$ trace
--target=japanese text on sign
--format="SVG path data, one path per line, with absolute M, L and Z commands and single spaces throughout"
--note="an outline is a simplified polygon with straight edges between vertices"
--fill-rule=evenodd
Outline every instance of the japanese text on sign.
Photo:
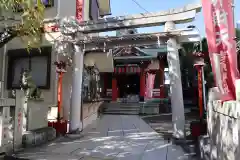
M 221 78 L 222 80 L 222 84 L 223 92 L 225 93 L 229 93 L 230 91 L 228 86 L 227 77 L 227 61 L 228 61 L 227 57 L 227 53 L 232 47 L 232 46 L 229 40 L 228 25 L 228 19 L 227 14 L 223 8 L 223 5 L 222 0 L 212 0 L 213 14 L 213 22 L 216 32 L 216 41 L 217 49 L 220 54 L 220 69 L 222 74 Z

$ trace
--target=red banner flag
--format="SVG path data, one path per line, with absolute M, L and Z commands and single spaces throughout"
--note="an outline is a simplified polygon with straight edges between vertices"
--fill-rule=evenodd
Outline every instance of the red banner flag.
M 149 99 L 151 99 L 153 96 L 153 91 L 155 78 L 155 74 L 148 73 L 147 75 L 146 86 L 145 92 L 146 91 L 145 97 Z
M 76 0 L 76 19 L 80 22 L 84 21 L 83 20 L 83 6 L 84 8 L 83 4 L 84 5 L 83 1 L 85 0 Z
M 205 23 L 206 34 L 208 43 L 209 54 L 211 62 L 215 80 L 216 85 L 221 92 L 223 101 L 235 99 L 235 80 L 239 78 L 239 75 L 237 67 L 237 57 L 236 50 L 235 33 L 235 29 L 233 19 L 232 0 L 202 0 L 202 4 Z

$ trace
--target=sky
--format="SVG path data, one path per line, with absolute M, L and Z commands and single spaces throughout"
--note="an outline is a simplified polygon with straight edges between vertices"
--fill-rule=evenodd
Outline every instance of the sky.
M 141 13 L 145 13 L 146 11 L 151 12 L 164 11 L 173 8 L 178 8 L 188 4 L 196 3 L 200 1 L 196 0 L 111 0 L 111 6 L 112 16 L 118 16 L 134 14 Z M 196 26 L 200 31 L 201 36 L 204 37 L 205 35 L 205 31 L 204 20 L 202 12 L 201 12 L 197 14 L 195 21 L 191 22 L 192 23 L 178 25 L 177 28 L 183 28 L 188 26 L 191 24 Z M 142 33 L 151 32 L 159 32 L 163 31 L 163 26 L 158 26 L 160 27 L 152 27 L 142 28 L 138 29 L 138 32 Z M 240 21 L 240 0 L 235 0 L 235 22 Z M 115 32 L 109 32 L 107 33 L 103 33 L 103 35 L 107 35 L 111 36 L 115 35 Z M 134 1 L 141 5 L 144 9 L 143 9 L 137 5 Z

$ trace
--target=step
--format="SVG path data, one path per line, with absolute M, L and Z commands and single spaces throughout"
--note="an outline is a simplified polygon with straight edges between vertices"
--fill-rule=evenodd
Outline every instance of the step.
M 104 108 L 104 111 L 140 111 L 140 108 Z
M 135 109 L 130 109 L 118 108 L 112 109 L 114 108 L 107 108 L 102 111 L 120 111 L 118 112 L 123 111 L 123 112 L 126 111 L 138 111 L 139 113 L 140 109 L 136 109 L 134 108 Z
M 107 109 L 103 111 L 106 112 L 138 112 L 141 111 L 137 109 L 131 110 L 117 109 L 111 110 L 113 109 Z
M 129 112 L 122 112 L 116 111 L 118 112 L 112 111 L 106 111 L 108 112 L 104 112 L 104 114 L 111 114 L 124 115 L 137 115 L 140 113 L 138 112 L 131 112 L 133 111 Z
M 107 108 L 112 109 L 138 109 L 142 107 L 137 106 L 139 107 L 135 107 L 123 106 L 116 106 L 114 107 L 102 107 L 105 109 L 109 109 Z
M 133 106 L 125 105 L 105 105 L 102 107 L 116 108 L 138 108 L 142 106 L 131 105 Z
M 143 105 L 138 105 L 134 104 L 136 105 L 122 104 L 114 104 L 116 105 L 112 104 L 106 104 L 102 106 L 104 107 L 108 107 L 112 108 L 119 107 L 130 107 L 137 108 L 142 106 Z

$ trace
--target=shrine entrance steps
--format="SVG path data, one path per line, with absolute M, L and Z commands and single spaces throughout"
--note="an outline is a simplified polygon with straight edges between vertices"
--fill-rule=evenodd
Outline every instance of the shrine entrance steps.
M 115 102 L 111 102 L 107 103 L 107 102 L 103 104 L 102 109 L 103 114 L 109 114 L 126 115 L 138 115 L 140 111 L 140 108 L 141 104 L 137 102 L 133 103 L 127 103 Z

